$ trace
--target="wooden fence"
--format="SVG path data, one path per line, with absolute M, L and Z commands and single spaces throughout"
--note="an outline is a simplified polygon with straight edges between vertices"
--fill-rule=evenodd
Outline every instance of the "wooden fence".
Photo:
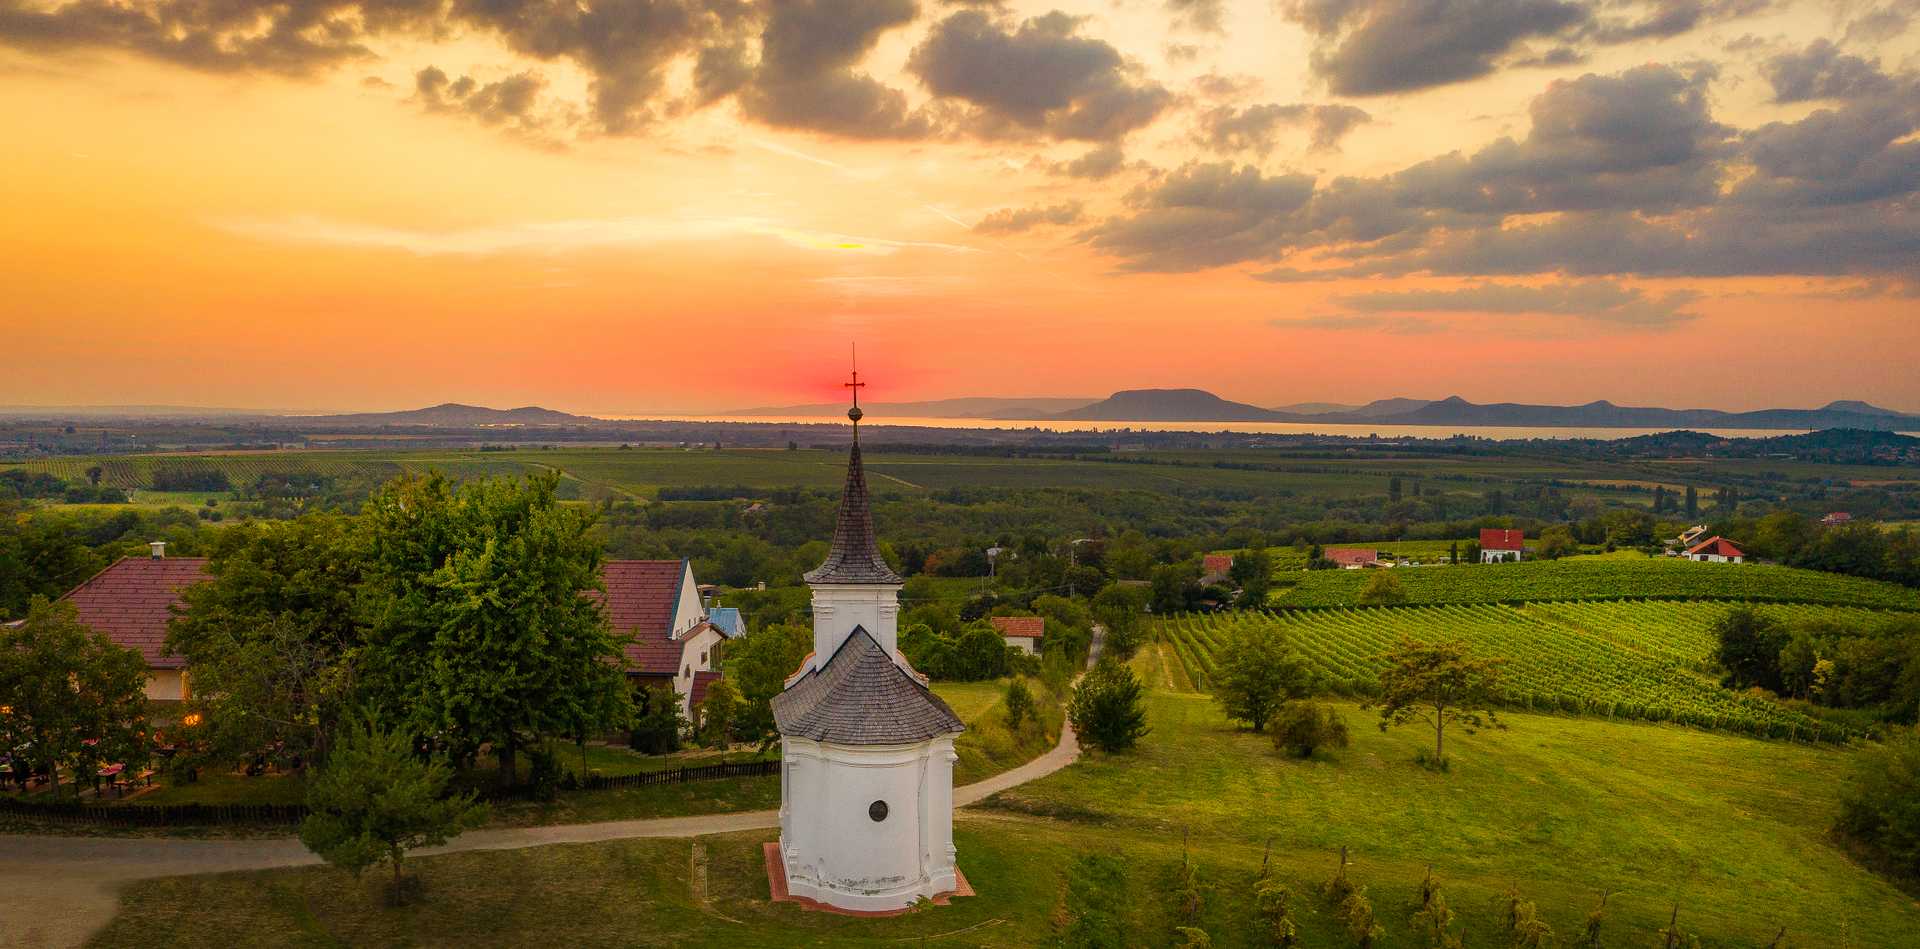
M 26 800 L 0 795 L 0 815 L 15 815 L 62 826 L 154 827 L 249 825 L 288 826 L 298 824 L 309 813 L 305 804 L 192 804 L 152 805 L 135 803 L 115 804 L 75 801 Z M 580 784 L 584 791 L 599 791 L 745 777 L 763 777 L 779 774 L 779 760 L 764 760 L 645 772 L 618 776 L 591 776 Z M 494 798 L 525 798 L 530 792 L 525 786 L 500 794 L 483 791 L 483 796 Z

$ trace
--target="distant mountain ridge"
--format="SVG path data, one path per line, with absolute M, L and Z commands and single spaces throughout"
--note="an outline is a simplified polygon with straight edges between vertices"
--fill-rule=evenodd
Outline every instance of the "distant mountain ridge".
M 399 411 L 298 417 L 297 421 L 357 426 L 409 425 L 459 427 L 495 425 L 538 425 L 597 424 L 600 420 L 592 417 L 576 415 L 535 406 L 528 406 L 510 409 L 499 409 L 455 403 L 445 403 L 425 408 Z
M 1920 416 L 1889 410 L 1858 401 L 1841 400 L 1816 409 L 1769 409 L 1743 412 L 1622 406 L 1603 400 L 1575 406 L 1505 403 L 1475 404 L 1457 395 L 1436 401 L 1409 399 L 1383 399 L 1358 407 L 1314 403 L 1271 409 L 1226 400 L 1201 389 L 1125 389 L 1097 403 L 1051 416 L 1059 421 L 1257 421 L 1350 424 L 1386 423 L 1402 425 L 1447 426 L 1639 428 L 1736 428 L 1782 430 L 1807 430 L 1841 428 L 1887 431 L 1920 431 Z

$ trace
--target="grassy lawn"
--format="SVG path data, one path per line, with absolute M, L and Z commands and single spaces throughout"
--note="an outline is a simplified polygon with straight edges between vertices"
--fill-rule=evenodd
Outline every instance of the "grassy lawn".
M 1024 721 L 1016 731 L 1007 727 L 1003 698 L 1010 679 L 1002 679 L 988 682 L 936 683 L 933 688 L 967 724 L 967 730 L 955 741 L 955 751 L 959 758 L 954 767 L 955 786 L 970 784 L 1018 766 L 1044 753 L 1057 743 L 1064 714 L 1062 698 L 1053 696 L 1039 680 L 1027 677 L 1026 684 L 1035 699 L 1038 721 Z
M 1682 925 L 1709 946 L 1765 946 L 1783 924 L 1794 946 L 1906 946 L 1920 926 L 1920 905 L 1845 860 L 1823 836 L 1850 753 L 1647 726 L 1516 715 L 1510 731 L 1457 740 L 1451 774 L 1430 774 L 1408 760 L 1426 738 L 1413 730 L 1379 734 L 1362 711 L 1346 708 L 1355 746 L 1326 760 L 1299 762 L 1278 758 L 1262 738 L 1232 731 L 1202 696 L 1159 694 L 1150 702 L 1153 732 L 1135 754 L 1093 759 L 1002 796 L 999 810 L 961 813 L 955 826 L 961 867 L 980 896 L 891 919 L 848 919 L 769 903 L 759 847 L 773 832 L 458 854 L 409 862 L 423 882 L 423 896 L 402 909 L 385 906 L 378 874 L 358 882 L 330 868 L 307 868 L 146 881 L 124 891 L 122 914 L 94 944 L 226 945 L 880 945 L 920 941 L 949 945 L 1026 946 L 1055 943 L 1079 907 L 1066 883 L 1077 860 L 1098 853 L 1125 868 L 1114 902 L 1127 927 L 1126 945 L 1172 944 L 1171 876 L 1185 848 L 1199 866 L 1203 904 L 1199 922 L 1220 946 L 1252 946 L 1250 890 L 1269 840 L 1272 871 L 1294 888 L 1303 946 L 1350 946 L 1329 909 L 1311 894 L 1332 873 L 1339 845 L 1351 847 L 1353 881 L 1368 888 L 1387 947 L 1419 946 L 1407 923 L 1420 879 L 1431 864 L 1472 946 L 1501 946 L 1499 897 L 1514 885 L 1569 945 L 1604 888 L 1610 895 L 1602 942 L 1609 946 L 1654 946 L 1675 900 Z M 707 858 L 704 904 L 689 879 L 696 846 Z

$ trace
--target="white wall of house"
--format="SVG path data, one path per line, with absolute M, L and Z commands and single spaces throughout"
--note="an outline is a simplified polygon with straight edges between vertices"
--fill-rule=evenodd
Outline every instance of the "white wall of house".
M 1037 654 L 1039 641 L 1033 637 L 1015 636 L 1005 636 L 1005 643 L 1027 655 L 1033 655 Z
M 1491 563 L 1511 561 L 1519 562 L 1522 558 L 1520 551 L 1506 550 L 1489 550 L 1483 549 L 1481 553 L 1482 563 Z
M 705 613 L 690 564 L 683 564 L 683 574 L 670 633 L 671 637 L 676 639 L 701 621 Z
M 1728 563 L 1742 563 L 1744 558 L 1740 556 L 1730 557 L 1712 553 L 1690 554 L 1691 559 L 1697 562 Z
M 149 669 L 144 695 L 150 700 L 173 701 L 182 701 L 190 696 L 186 672 L 180 669 Z
M 694 673 L 714 670 L 717 666 L 719 644 L 724 641 L 724 637 L 712 626 L 702 626 L 696 633 L 682 635 L 681 665 L 675 672 L 673 686 L 681 701 L 683 713 L 691 715 L 691 695 Z

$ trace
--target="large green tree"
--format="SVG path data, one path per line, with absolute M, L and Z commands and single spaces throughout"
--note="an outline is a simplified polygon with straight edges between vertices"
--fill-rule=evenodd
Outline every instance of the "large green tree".
M 769 745 L 778 738 L 771 710 L 771 700 L 784 689 L 785 679 L 797 669 L 812 647 L 812 631 L 803 626 L 774 624 L 759 628 L 727 644 L 727 675 L 739 689 L 745 705 L 735 723 L 736 734 L 743 740 Z
M 1305 662 L 1288 644 L 1274 624 L 1242 624 L 1230 637 L 1221 652 L 1211 683 L 1214 697 L 1229 718 L 1248 723 L 1254 731 L 1263 731 L 1268 721 L 1288 700 L 1304 697 L 1311 689 L 1311 674 Z
M 72 604 L 35 597 L 30 602 L 25 620 L 17 626 L 0 626 L 0 707 L 0 746 L 29 762 L 33 770 L 49 773 L 58 789 L 60 768 L 66 767 L 77 777 L 93 775 L 101 765 L 118 762 L 133 766 L 146 762 L 149 748 L 145 696 L 146 664 L 140 653 L 117 645 L 79 622 Z
M 307 792 L 308 815 L 300 829 L 301 842 L 327 862 L 358 875 L 383 861 L 392 865 L 395 903 L 402 902 L 402 863 L 408 850 L 441 844 L 484 821 L 488 810 L 470 796 L 448 796 L 447 787 L 452 771 L 445 761 L 417 755 L 406 733 L 382 728 L 369 719 L 345 726 L 326 764 L 309 782 Z
M 623 727 L 632 719 L 632 702 L 621 664 L 621 641 L 612 633 L 600 603 L 587 594 L 600 588 L 601 547 L 589 533 L 594 515 L 587 509 L 560 505 L 555 494 L 559 476 L 550 473 L 523 479 L 488 479 L 455 485 L 438 474 L 393 481 L 365 507 L 367 575 L 359 605 L 366 638 L 358 669 L 384 719 L 437 739 L 458 760 L 490 744 L 499 758 L 501 783 L 515 782 L 517 750 L 556 734 L 583 734 Z
M 1271 553 L 1263 546 L 1257 546 L 1234 558 L 1230 571 L 1230 578 L 1239 591 L 1235 606 L 1245 609 L 1259 609 L 1266 605 L 1272 585 L 1274 562 Z
M 1418 720 L 1428 723 L 1435 731 L 1434 765 L 1444 766 L 1444 739 L 1448 724 L 1456 724 L 1470 735 L 1482 727 L 1503 728 L 1492 706 L 1498 693 L 1503 659 L 1474 657 L 1464 643 L 1456 641 L 1432 643 L 1401 639 L 1384 656 L 1388 666 L 1379 675 L 1381 693 L 1374 701 L 1380 708 L 1380 730 Z
M 290 522 L 254 522 L 225 530 L 210 553 L 210 580 L 182 591 L 183 608 L 168 625 L 167 649 L 186 658 L 194 686 L 189 705 L 202 714 L 201 745 L 210 757 L 230 759 L 276 745 L 288 758 L 324 755 L 329 737 L 353 695 L 353 660 L 360 638 L 355 616 L 357 591 L 364 575 L 365 553 L 352 520 L 334 515 L 308 515 Z

